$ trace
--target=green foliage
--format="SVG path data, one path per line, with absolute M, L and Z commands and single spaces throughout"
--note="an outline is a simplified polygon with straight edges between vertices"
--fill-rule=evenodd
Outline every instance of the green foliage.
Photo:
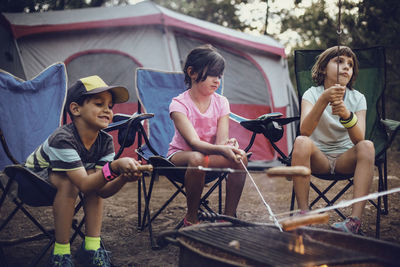
M 89 7 L 96 7 L 101 6 L 109 0 L 47 0 L 2 0 L 2 2 L 0 5 L 0 12 L 41 12 L 49 10 L 56 10 L 73 9 Z
M 253 29 L 253 28 L 241 21 L 239 19 L 237 15 L 238 9 L 238 5 L 242 3 L 247 3 L 247 0 L 243 1 L 235 0 L 154 0 L 152 1 L 160 5 L 178 12 L 184 14 L 200 19 L 221 25 L 227 27 L 239 30 L 243 30 L 247 28 Z
M 400 6 L 398 0 L 362 0 L 356 3 L 355 1 L 343 0 L 341 8 L 341 28 L 343 32 L 340 37 L 340 44 L 355 48 L 363 48 L 381 45 L 386 47 L 387 66 L 386 113 L 386 117 L 391 119 L 400 120 L 400 114 L 396 111 L 400 109 L 400 74 L 398 70 L 400 67 Z M 296 5 L 297 12 L 301 8 L 305 13 L 299 16 L 292 10 L 283 10 L 281 15 L 282 23 L 281 33 L 286 31 L 293 30 L 297 32 L 300 37 L 293 49 L 324 49 L 338 44 L 338 36 L 336 32 L 338 24 L 338 8 L 334 15 L 329 15 L 325 0 L 315 1 L 310 7 L 304 8 L 300 7 L 302 0 L 293 0 Z M 293 56 L 289 55 L 289 65 L 293 66 Z M 395 144 L 396 149 L 400 149 L 400 141 Z

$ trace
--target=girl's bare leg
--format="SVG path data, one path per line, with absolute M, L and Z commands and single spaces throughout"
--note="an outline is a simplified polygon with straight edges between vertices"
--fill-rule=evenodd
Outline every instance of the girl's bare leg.
M 374 146 L 372 142 L 368 140 L 365 140 L 358 143 L 338 158 L 336 166 L 336 171 L 340 173 L 354 173 L 354 179 L 353 198 L 361 197 L 367 195 L 369 192 L 372 181 L 374 170 L 374 165 L 375 153 Z M 366 201 L 356 203 L 352 205 L 352 217 L 356 217 L 361 218 L 362 213 L 365 207 Z
M 186 193 L 187 209 L 186 220 L 192 223 L 198 223 L 198 211 L 200 203 L 201 196 L 203 191 L 205 180 L 205 175 L 204 171 L 188 169 L 185 175 L 185 187 Z M 193 167 L 204 166 L 205 162 L 204 154 L 198 152 L 190 151 L 177 152 L 172 158 L 171 161 L 178 166 L 184 166 Z
M 315 145 L 312 140 L 305 136 L 298 136 L 295 141 L 292 156 L 292 166 L 304 166 L 312 169 L 313 173 L 329 173 L 329 163 L 326 157 Z M 293 179 L 294 187 L 298 208 L 302 210 L 309 210 L 309 205 L 308 203 L 309 199 L 310 176 L 306 177 L 298 177 L 294 176 Z
M 245 184 L 246 174 L 245 172 L 241 173 L 232 173 L 228 175 L 226 183 L 225 211 L 225 215 L 232 216 L 236 215 L 237 206 L 240 200 L 244 185 Z M 232 162 L 221 156 L 215 155 L 210 155 L 210 167 L 229 168 L 240 170 L 244 170 L 244 166 L 240 163 Z M 247 166 L 248 162 L 246 157 L 242 159 L 244 165 Z

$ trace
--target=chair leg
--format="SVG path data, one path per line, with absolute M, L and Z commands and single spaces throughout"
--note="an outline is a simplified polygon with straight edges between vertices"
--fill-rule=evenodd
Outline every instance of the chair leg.
M 20 208 L 20 207 L 15 201 L 13 202 L 17 205 L 14 209 L 8 216 L 1 225 L 0 227 L 0 231 L 7 225 L 18 211 Z
M 36 265 L 37 267 L 40 261 L 45 255 L 47 252 L 51 247 L 55 241 L 54 235 L 42 249 L 40 253 L 36 256 L 29 266 L 35 267 Z
M 219 177 L 217 182 L 213 184 L 213 185 L 208 191 L 201 199 L 200 203 L 208 212 L 213 213 L 215 212 L 209 207 L 207 199 L 213 193 L 217 186 L 218 188 L 219 186 L 219 212 L 221 215 L 222 211 L 222 181 L 226 178 L 227 174 L 225 174 L 220 177 Z
M 170 203 L 172 202 L 179 193 L 181 193 L 185 196 L 186 196 L 186 192 L 183 190 L 184 186 L 183 183 L 180 187 L 178 184 L 173 181 L 171 181 L 173 184 L 177 189 L 173 195 L 166 201 L 162 207 L 158 209 L 158 211 L 151 216 L 151 218 L 150 222 L 152 222 L 169 204 Z M 142 222 L 141 230 L 143 230 L 146 226 L 147 228 L 148 223 L 146 223 L 146 218 L 145 214 L 147 214 L 148 209 L 145 208 L 144 215 Z M 153 190 L 153 184 L 151 183 L 149 187 L 149 190 L 145 199 L 148 199 L 149 204 L 150 203 L 152 188 Z M 145 186 L 144 189 L 145 191 Z
M 3 187 L 3 184 L 1 184 L 1 188 L 3 191 L 2 195 L 0 199 L 0 210 L 10 190 L 12 185 L 14 182 L 14 180 L 10 179 L 9 178 L 5 187 Z
M 293 211 L 294 210 L 295 200 L 295 196 L 294 185 L 292 188 L 291 202 L 290 205 L 290 211 Z M 291 212 L 291 216 L 293 215 Z
M 222 214 L 222 182 L 219 182 L 218 191 L 218 213 L 221 214 Z
M 376 210 L 377 210 L 376 225 L 376 232 L 375 237 L 379 239 L 380 237 L 380 223 L 381 207 L 381 197 L 378 197 L 377 203 L 378 202 L 377 206 L 378 206 Z
M 78 225 L 76 221 L 72 223 L 72 227 L 74 230 L 74 232 L 70 239 L 70 243 L 72 244 L 72 243 L 76 238 L 77 234 L 78 235 L 83 239 L 85 238 L 85 236 L 81 230 L 85 221 L 85 216 L 84 216 Z
M 148 222 L 149 236 L 150 240 L 150 244 L 152 249 L 157 249 L 159 248 L 156 243 L 153 235 L 151 222 L 149 204 L 155 177 L 155 172 L 153 172 L 152 175 L 149 187 L 149 191 L 150 192 L 146 193 L 146 185 L 144 180 L 142 184 L 143 188 L 143 193 L 145 201 L 145 207 L 141 229 L 143 230 L 145 226 L 146 220 L 147 218 Z
M 387 165 L 386 154 L 385 156 L 385 160 L 383 164 L 383 178 L 379 178 L 383 180 L 383 186 L 382 190 L 384 191 L 388 190 L 387 177 Z M 386 215 L 387 215 L 389 211 L 388 208 L 388 195 L 384 195 L 386 196 L 383 196 L 383 204 L 384 208 L 381 212 L 381 214 Z M 381 175 L 381 172 L 380 173 Z
M 137 192 L 138 196 L 137 205 L 137 214 L 138 218 L 137 225 L 137 229 L 140 229 L 142 221 L 141 212 L 141 189 L 142 191 L 141 186 L 142 180 L 143 178 L 143 183 L 145 178 L 142 174 L 142 176 L 137 182 Z
M 325 195 L 325 193 L 329 190 L 328 188 L 326 189 L 322 192 L 312 183 L 310 183 L 311 188 L 320 196 L 320 198 L 324 199 L 327 204 L 327 206 L 330 206 L 334 204 L 334 202 L 330 201 Z M 346 217 L 344 214 L 337 209 L 335 209 L 335 211 L 341 218 L 345 219 Z M 314 200 L 313 202 L 310 206 L 311 209 L 316 202 Z M 342 191 L 339 193 L 340 195 L 344 193 L 342 188 Z M 348 184 L 346 187 L 349 186 Z M 337 183 L 335 182 L 334 182 L 332 183 Z

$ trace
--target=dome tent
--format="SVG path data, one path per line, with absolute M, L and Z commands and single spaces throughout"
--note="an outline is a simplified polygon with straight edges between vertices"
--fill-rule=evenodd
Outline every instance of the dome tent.
M 0 68 L 24 79 L 29 79 L 54 62 L 63 61 L 67 67 L 69 86 L 80 77 L 96 74 L 100 76 L 109 84 L 117 84 L 126 86 L 130 93 L 130 100 L 126 103 L 117 105 L 114 110 L 120 113 L 134 113 L 138 107 L 135 89 L 135 68 L 140 67 L 152 68 L 169 71 L 181 71 L 185 57 L 192 48 L 202 44 L 209 43 L 216 47 L 226 59 L 227 63 L 224 79 L 224 95 L 229 99 L 232 112 L 251 119 L 270 112 L 281 112 L 285 117 L 293 116 L 297 111 L 296 95 L 290 80 L 287 62 L 283 46 L 270 36 L 254 36 L 178 13 L 162 7 L 150 1 L 145 1 L 134 5 L 92 8 L 34 13 L 2 13 L 0 20 L 0 36 L 3 40 L 0 46 L 0 53 L 6 56 L 0 57 Z M 276 153 L 261 134 L 252 149 L 254 161 L 267 162 L 276 159 Z M 239 139 L 239 143 L 243 148 L 248 142 L 252 133 L 232 123 L 230 133 Z M 295 131 L 293 126 L 286 126 L 286 135 L 276 144 L 285 152 L 290 151 Z

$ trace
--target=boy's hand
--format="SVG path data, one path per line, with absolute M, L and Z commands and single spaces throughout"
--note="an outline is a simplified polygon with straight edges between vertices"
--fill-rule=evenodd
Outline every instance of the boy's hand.
M 123 178 L 128 180 L 129 182 L 139 180 L 137 179 L 141 176 L 141 172 L 137 170 L 139 169 L 136 167 L 141 165 L 141 162 L 135 160 L 135 159 L 129 157 L 125 157 L 117 160 L 114 162 L 118 163 L 117 168 L 118 171 L 122 177 Z

